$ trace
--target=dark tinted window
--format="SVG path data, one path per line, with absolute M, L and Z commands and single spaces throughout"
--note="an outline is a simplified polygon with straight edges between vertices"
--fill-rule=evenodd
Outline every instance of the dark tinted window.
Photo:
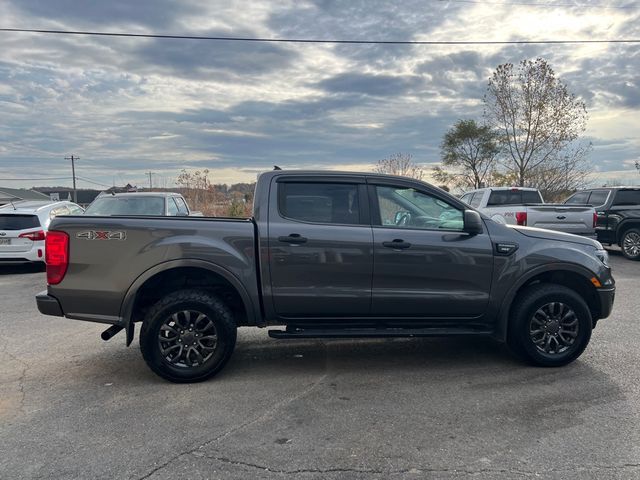
M 543 201 L 539 192 L 535 191 L 522 191 L 522 203 L 542 203 Z
M 613 205 L 640 205 L 640 189 L 635 190 L 619 190 L 616 194 L 614 200 Z
M 96 199 L 86 210 L 84 215 L 144 215 L 163 216 L 165 213 L 164 199 L 161 197 L 139 196 L 133 196 L 129 197 L 125 196 L 105 196 Z
M 40 227 L 40 221 L 36 215 L 4 215 L 0 214 L 0 230 L 20 230 L 27 229 L 36 228 Z
M 566 200 L 564 204 L 587 204 L 588 202 L 590 191 L 585 191 L 587 192 L 578 192 L 573 195 Z
M 589 200 L 589 204 L 590 204 L 595 207 L 601 206 L 605 204 L 607 200 L 608 194 L 609 192 L 605 190 L 600 190 L 598 191 L 593 191 L 590 196 Z
M 357 185 L 337 183 L 294 183 L 284 182 L 279 184 L 279 205 L 281 214 L 286 217 L 307 222 L 320 223 L 356 224 L 360 222 Z

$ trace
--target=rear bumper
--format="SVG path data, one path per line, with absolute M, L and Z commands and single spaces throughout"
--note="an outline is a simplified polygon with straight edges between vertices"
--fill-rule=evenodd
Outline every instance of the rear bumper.
M 42 314 L 54 316 L 64 316 L 61 305 L 55 297 L 49 296 L 46 290 L 36 295 L 36 301 L 38 309 Z
M 607 318 L 611 313 L 613 307 L 615 296 L 615 287 L 612 287 L 604 289 L 598 289 L 598 293 L 600 302 L 600 319 Z

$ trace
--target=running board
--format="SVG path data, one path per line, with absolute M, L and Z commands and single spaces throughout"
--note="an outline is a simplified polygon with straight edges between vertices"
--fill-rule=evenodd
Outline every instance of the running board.
M 462 335 L 490 335 L 494 332 L 488 330 L 469 328 L 371 328 L 349 329 L 327 329 L 311 328 L 307 329 L 299 328 L 294 329 L 280 330 L 268 330 L 269 337 L 279 339 L 308 338 L 378 338 L 401 337 L 424 337 L 439 336 Z

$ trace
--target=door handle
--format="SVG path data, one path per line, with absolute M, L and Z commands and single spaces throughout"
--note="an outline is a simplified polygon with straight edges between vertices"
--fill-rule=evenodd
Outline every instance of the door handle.
M 293 233 L 288 236 L 282 236 L 278 237 L 278 241 L 280 242 L 292 244 L 302 244 L 307 242 L 307 237 L 303 237 L 299 234 Z
M 382 245 L 387 248 L 398 249 L 406 249 L 410 247 L 411 247 L 411 243 L 405 241 L 401 239 L 395 239 L 392 241 L 388 241 L 382 242 Z

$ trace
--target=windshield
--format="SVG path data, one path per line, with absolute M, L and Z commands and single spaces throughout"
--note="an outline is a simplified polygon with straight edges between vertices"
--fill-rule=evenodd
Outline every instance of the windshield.
M 114 215 L 144 215 L 161 216 L 165 215 L 164 202 L 164 198 L 160 197 L 120 196 L 104 196 L 96 199 L 85 211 L 85 215 L 105 216 Z

